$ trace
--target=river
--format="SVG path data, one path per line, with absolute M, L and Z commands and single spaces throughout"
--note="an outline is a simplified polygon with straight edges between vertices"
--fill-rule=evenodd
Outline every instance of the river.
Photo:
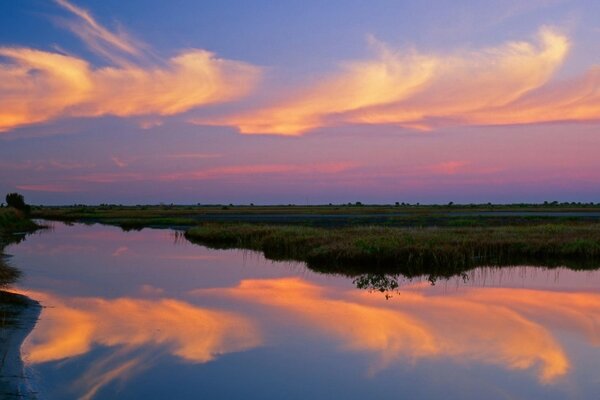
M 55 223 L 52 230 L 30 236 L 24 242 L 7 248 L 12 264 L 25 273 L 14 290 L 42 303 L 41 317 L 21 348 L 27 374 L 40 399 L 335 399 L 397 398 L 426 399 L 594 399 L 600 392 L 600 273 L 526 267 L 475 270 L 465 276 L 431 284 L 425 279 L 401 280 L 398 289 L 387 293 L 357 289 L 351 277 L 317 274 L 299 263 L 270 262 L 257 253 L 238 250 L 215 250 L 189 243 L 173 231 L 152 229 L 128 232 L 110 226 Z

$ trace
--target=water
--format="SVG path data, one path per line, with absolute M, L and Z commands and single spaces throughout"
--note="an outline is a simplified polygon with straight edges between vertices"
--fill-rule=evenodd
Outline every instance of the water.
M 274 263 L 255 253 L 233 250 L 213 250 L 189 243 L 167 230 L 147 230 L 126 233 L 115 227 L 56 224 L 53 231 L 29 237 L 25 242 L 9 247 L 13 264 L 25 272 L 17 290 L 41 302 L 45 307 L 37 324 L 22 348 L 29 374 L 42 399 L 93 399 L 330 399 L 334 398 L 479 399 L 535 398 L 546 399 L 596 399 L 600 390 L 600 273 L 525 268 L 473 271 L 465 282 L 461 277 L 431 285 L 425 280 L 401 280 L 399 290 L 386 294 L 357 289 L 350 278 L 317 274 L 296 263 Z

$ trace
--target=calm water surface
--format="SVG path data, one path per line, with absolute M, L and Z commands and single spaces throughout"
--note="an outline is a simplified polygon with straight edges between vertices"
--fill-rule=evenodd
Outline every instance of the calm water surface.
M 431 285 L 425 280 L 403 281 L 398 292 L 388 299 L 382 293 L 356 289 L 350 278 L 316 274 L 300 264 L 270 262 L 254 252 L 212 250 L 178 239 L 171 230 L 147 230 L 126 233 L 115 227 L 56 224 L 53 231 L 29 237 L 25 242 L 8 248 L 13 264 L 25 272 L 17 290 L 37 300 L 45 307 L 35 328 L 21 349 L 36 390 L 46 399 L 216 399 L 331 399 L 335 398 L 472 399 L 598 399 L 600 385 L 600 273 L 526 268 L 473 271 L 466 282 L 457 278 Z

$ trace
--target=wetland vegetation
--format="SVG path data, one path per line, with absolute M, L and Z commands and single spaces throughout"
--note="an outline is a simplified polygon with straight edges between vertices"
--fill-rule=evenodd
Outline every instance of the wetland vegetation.
M 101 223 L 119 226 L 126 230 L 148 227 L 170 227 L 185 231 L 185 237 L 196 243 L 217 248 L 240 248 L 263 252 L 269 259 L 303 261 L 313 270 L 359 277 L 365 274 L 401 274 L 407 276 L 428 275 L 431 280 L 456 275 L 478 266 L 505 266 L 529 264 L 552 267 L 566 266 L 572 269 L 593 269 L 600 266 L 600 205 L 589 203 L 560 203 L 495 205 L 491 204 L 447 205 L 413 205 L 402 203 L 391 205 L 364 205 L 358 202 L 344 205 L 300 206 L 208 205 L 182 206 L 169 205 L 147 206 L 128 206 L 106 205 L 96 206 L 32 207 L 32 217 L 70 222 Z
M 7 245 L 20 242 L 26 235 L 40 228 L 40 226 L 28 218 L 26 211 L 10 207 L 2 207 L 0 210 L 0 328 L 7 326 L 12 326 L 16 320 L 21 308 L 28 304 L 28 299 L 23 296 L 2 290 L 17 280 L 20 275 L 20 271 L 9 264 L 8 257 L 2 252 Z

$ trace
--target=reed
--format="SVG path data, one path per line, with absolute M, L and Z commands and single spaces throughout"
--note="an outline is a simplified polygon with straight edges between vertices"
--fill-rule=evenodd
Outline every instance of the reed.
M 427 274 L 438 276 L 452 276 L 472 268 L 485 265 L 503 266 L 528 264 L 550 266 L 564 265 L 573 269 L 595 268 L 600 265 L 600 224 L 596 223 L 580 224 L 550 224 L 527 226 L 513 226 L 450 228 L 429 227 L 423 228 L 403 228 L 372 226 L 327 229 L 313 227 L 246 224 L 206 224 L 191 228 L 185 234 L 190 241 L 217 248 L 237 248 L 261 251 L 268 259 L 304 261 L 311 269 L 355 275 L 363 273 L 401 273 L 406 276 L 415 276 Z

